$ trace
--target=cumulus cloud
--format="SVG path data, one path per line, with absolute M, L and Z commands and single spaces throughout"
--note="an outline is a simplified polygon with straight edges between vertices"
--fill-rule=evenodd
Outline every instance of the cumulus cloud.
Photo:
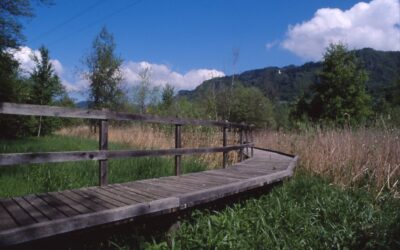
M 390 50 L 400 50 L 400 0 L 374 0 L 368 3 L 362 2 L 356 4 L 348 10 L 342 10 L 335 8 L 324 8 L 317 10 L 312 19 L 289 27 L 286 38 L 281 44 L 282 47 L 305 59 L 317 60 L 321 59 L 325 48 L 331 43 L 341 42 L 347 45 L 352 49 L 357 49 L 367 47 L 385 51 Z
M 41 58 L 39 50 L 32 50 L 31 48 L 24 46 L 23 46 L 18 49 L 12 49 L 11 52 L 16 60 L 20 63 L 20 67 L 22 71 L 22 73 L 27 75 L 28 74 L 32 72 L 35 66 L 35 61 L 34 63 L 33 57 L 35 56 L 40 59 Z M 64 70 L 62 65 L 60 61 L 55 59 L 51 59 L 50 62 L 53 66 L 55 73 L 59 76 L 63 74 Z
M 165 64 L 155 64 L 144 61 L 138 62 L 128 61 L 122 65 L 122 72 L 125 83 L 129 88 L 137 84 L 139 80 L 138 73 L 147 68 L 150 70 L 151 82 L 154 86 L 163 86 L 168 83 L 175 87 L 178 90 L 186 89 L 189 90 L 193 89 L 204 81 L 212 78 L 226 76 L 223 72 L 213 69 L 194 69 L 182 74 L 175 71 Z M 60 77 L 62 83 L 68 92 L 83 94 L 88 90 L 89 84 L 88 80 L 81 75 L 69 74 L 59 60 L 55 59 L 51 59 L 51 62 L 54 68 L 55 73 Z M 31 73 L 34 68 L 33 56 L 40 58 L 40 51 L 24 46 L 16 50 L 12 50 L 11 52 L 16 60 L 20 63 L 20 67 L 24 75 Z
M 174 86 L 178 90 L 184 89 L 191 90 L 200 85 L 203 81 L 208 80 L 212 78 L 226 76 L 223 72 L 213 69 L 194 69 L 182 74 L 172 70 L 171 68 L 164 64 L 153 64 L 145 61 L 139 62 L 129 61 L 123 65 L 122 70 L 125 81 L 128 85 L 128 86 L 132 86 L 138 83 L 139 79 L 138 73 L 142 71 L 147 68 L 150 69 L 151 82 L 155 85 L 162 86 L 168 83 Z

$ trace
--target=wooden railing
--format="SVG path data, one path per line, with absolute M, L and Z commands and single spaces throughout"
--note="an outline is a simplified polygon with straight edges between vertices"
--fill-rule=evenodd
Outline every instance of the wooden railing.
M 184 119 L 173 117 L 162 117 L 150 115 L 143 115 L 117 112 L 105 110 L 81 109 L 50 106 L 9 103 L 0 103 L 0 114 L 18 115 L 39 116 L 59 117 L 66 118 L 79 118 L 99 120 L 99 150 L 95 151 L 78 151 L 56 152 L 32 153 L 16 153 L 0 154 L 0 166 L 9 166 L 27 163 L 38 163 L 61 162 L 91 160 L 95 160 L 99 161 L 99 185 L 104 185 L 108 184 L 108 159 L 132 157 L 155 156 L 175 155 L 175 175 L 181 175 L 181 156 L 188 154 L 197 154 L 223 152 L 223 167 L 227 167 L 227 152 L 234 150 L 239 150 L 239 158 L 241 162 L 244 158 L 244 149 L 249 149 L 253 152 L 254 143 L 249 141 L 249 134 L 252 142 L 252 132 L 251 127 L 242 123 L 235 123 L 219 121 Z M 125 121 L 135 121 L 175 125 L 175 149 L 142 150 L 108 150 L 108 120 Z M 182 148 L 181 139 L 181 129 L 182 125 L 216 126 L 222 127 L 223 137 L 222 147 Z M 235 128 L 239 129 L 239 144 L 227 146 L 227 132 L 229 128 Z

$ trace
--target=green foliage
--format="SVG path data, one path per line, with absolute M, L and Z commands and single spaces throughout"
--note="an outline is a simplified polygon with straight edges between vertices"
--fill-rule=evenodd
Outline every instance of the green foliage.
M 109 33 L 105 27 L 103 27 L 99 34 L 94 39 L 90 53 L 84 58 L 88 71 L 86 75 L 87 78 L 90 82 L 90 93 L 89 98 L 90 104 L 90 108 L 97 108 L 95 109 L 107 108 L 116 110 L 120 107 L 123 100 L 124 93 L 121 88 L 122 77 L 122 73 L 120 68 L 122 63 L 122 59 L 114 54 L 116 45 L 114 41 L 113 35 Z
M 63 96 L 64 96 L 64 100 L 66 94 L 65 90 L 59 78 L 55 73 L 53 67 L 51 63 L 48 49 L 43 46 L 39 48 L 40 57 L 34 56 L 35 67 L 30 75 L 30 79 L 32 83 L 32 88 L 30 102 L 34 104 L 45 105 L 53 105 L 57 102 L 55 101 Z M 37 136 L 44 135 L 52 133 L 55 129 L 60 127 L 61 123 L 60 119 L 56 118 L 40 117 L 36 119 L 37 121 Z
M 33 12 L 31 0 L 1 0 L 0 7 L 0 45 L 0 52 L 7 48 L 15 48 L 19 46 L 21 41 L 25 38 L 22 33 L 23 26 L 20 19 L 24 17 L 28 18 L 33 16 Z M 51 2 L 47 0 L 37 0 L 36 2 L 45 4 L 49 4 Z
M 273 116 L 273 107 L 270 101 L 259 91 L 255 88 L 246 88 L 241 86 L 237 86 L 233 91 L 233 97 L 231 110 L 230 114 L 229 121 L 234 122 L 243 122 L 249 124 L 253 123 L 258 127 L 275 127 L 275 122 Z
M 161 105 L 162 109 L 168 111 L 172 106 L 174 102 L 174 97 L 175 89 L 172 85 L 168 84 L 167 84 L 163 87 L 162 92 L 162 101 Z
M 31 89 L 29 83 L 21 78 L 19 75 L 19 64 L 13 59 L 11 55 L 4 51 L 0 51 L 0 102 L 8 102 L 25 103 L 29 102 Z M 31 134 L 34 130 L 35 125 L 34 123 L 34 119 L 30 117 L 18 117 L 10 115 L 0 115 L 0 138 L 6 138 L 19 137 Z
M 170 236 L 169 242 L 173 249 L 316 249 L 397 249 L 400 245 L 400 215 L 398 211 L 400 207 L 400 201 L 389 196 L 385 196 L 380 200 L 376 201 L 370 194 L 362 190 L 344 190 L 331 185 L 321 178 L 304 174 L 300 174 L 259 199 L 251 199 L 241 204 L 236 204 L 219 212 L 208 211 L 195 213 L 191 220 L 183 222 L 180 228 Z M 167 242 L 151 243 L 153 249 L 166 248 Z
M 318 81 L 310 87 L 312 92 L 309 98 L 305 95 L 301 97 L 297 104 L 296 116 L 298 117 L 304 113 L 314 121 L 322 121 L 326 123 L 338 124 L 342 126 L 346 124 L 357 125 L 365 121 L 372 113 L 370 105 L 370 96 L 366 94 L 365 85 L 367 78 L 366 72 L 360 67 L 353 53 L 349 52 L 345 46 L 341 44 L 331 44 L 327 49 L 324 58 L 322 71 L 318 76 Z
M 0 197 L 8 197 L 24 195 L 34 193 L 46 192 L 98 185 L 98 161 L 83 161 L 81 162 L 49 163 L 45 164 L 26 164 L 13 167 L 0 169 Z M 114 160 L 109 160 L 109 183 L 121 183 L 140 179 L 144 179 L 174 175 L 174 162 L 173 157 L 146 157 L 142 158 L 130 158 Z M 80 138 L 56 136 L 46 136 L 44 137 L 34 137 L 15 140 L 0 140 L 0 153 L 33 152 L 64 151 L 74 151 L 93 150 L 98 147 L 98 141 Z M 205 169 L 205 166 L 198 162 L 195 157 L 183 157 L 182 167 L 184 173 L 201 171 Z M 109 147 L 112 150 L 133 149 L 127 145 L 110 143 Z

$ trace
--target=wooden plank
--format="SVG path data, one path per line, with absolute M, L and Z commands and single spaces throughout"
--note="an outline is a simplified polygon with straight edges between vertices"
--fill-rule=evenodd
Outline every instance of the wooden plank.
M 84 197 L 84 199 L 90 200 L 108 209 L 119 207 L 119 206 L 99 198 L 99 197 L 96 193 L 86 192 L 82 189 L 77 189 L 79 190 L 71 190 L 71 192 L 73 192 L 83 197 Z
M 179 207 L 179 200 L 176 198 L 167 198 L 159 200 L 148 203 L 143 203 L 112 209 L 102 211 L 94 213 L 85 214 L 58 220 L 37 224 L 33 224 L 29 226 L 4 231 L 0 231 L 0 247 L 9 246 L 14 244 L 27 242 L 42 238 L 82 229 L 84 229 L 99 225 L 110 223 L 132 218 L 140 215 L 164 211 L 168 211 Z
M 290 171 L 280 171 L 282 172 L 274 173 L 269 175 L 256 177 L 255 178 L 247 179 L 229 184 L 219 186 L 205 190 L 200 190 L 196 192 L 185 194 L 179 195 L 180 201 L 180 205 L 185 208 L 191 206 L 205 202 L 215 200 L 219 198 L 238 193 L 255 188 L 259 187 L 276 182 L 288 177 L 292 174 Z
M 38 198 L 39 197 L 47 203 L 48 205 L 57 209 L 69 217 L 72 216 L 77 215 L 80 213 L 74 209 L 67 204 L 64 203 L 60 200 L 55 197 L 45 194 L 37 194 Z
M 203 181 L 213 183 L 220 185 L 234 182 L 239 180 L 237 178 L 233 178 L 226 176 L 219 176 L 211 174 L 208 174 L 208 171 L 204 171 L 206 172 L 202 172 L 195 175 L 191 175 L 187 177 L 190 178 L 194 178 L 199 181 Z
M 201 179 L 201 176 L 192 174 L 186 174 L 188 175 L 181 176 L 177 181 L 180 183 L 185 183 L 194 187 L 198 187 L 201 188 L 213 186 L 218 185 L 217 183 L 207 180 Z
M 16 227 L 18 227 L 18 225 L 16 222 L 3 206 L 0 202 L 0 231 L 5 230 Z
M 90 206 L 86 206 L 80 203 L 79 203 L 72 199 L 64 195 L 61 194 L 63 193 L 55 192 L 47 193 L 47 194 L 55 199 L 56 199 L 65 204 L 66 204 L 81 214 L 86 213 L 94 212 L 96 210 L 91 209 Z
M 18 224 L 20 226 L 21 226 L 32 224 L 37 222 L 21 207 L 13 200 L 11 199 L 4 199 L 0 201 L 0 202 L 3 206 L 14 219 Z
M 14 197 L 16 198 L 12 198 L 15 202 L 25 210 L 36 222 L 40 222 L 49 221 L 49 219 L 41 213 L 38 209 L 33 206 L 28 202 L 22 198 L 20 197 Z
M 149 185 L 149 184 L 136 181 L 135 182 L 123 184 L 125 185 L 132 188 L 147 192 L 155 194 L 166 197 L 174 197 L 176 194 L 177 193 L 168 189 L 162 189 L 159 187 L 158 186 L 156 187 L 152 185 Z
M 217 170 L 213 170 L 211 171 L 206 171 L 208 172 L 204 174 L 211 175 L 215 175 L 223 177 L 225 176 L 230 178 L 234 178 L 240 180 L 246 179 L 250 178 L 248 176 L 238 175 L 237 173 L 227 172 L 222 172 Z
M 80 195 L 77 193 L 68 190 L 64 190 L 66 191 L 59 192 L 59 194 L 68 198 L 74 201 L 78 204 L 81 204 L 85 206 L 94 211 L 101 211 L 107 209 L 107 207 L 106 207 L 101 204 L 95 202 L 90 199 L 85 198 L 85 197 Z
M 246 143 L 242 145 L 235 145 L 223 147 L 186 148 L 169 149 L 147 150 L 120 150 L 110 151 L 106 150 L 94 151 L 80 151 L 58 152 L 36 153 L 18 153 L 0 154 L 0 166 L 6 166 L 19 164 L 34 163 L 63 162 L 77 161 L 94 160 L 102 160 L 118 158 L 138 157 L 155 156 L 177 155 L 196 154 L 224 152 L 235 150 L 246 147 Z
M 91 194 L 102 200 L 114 205 L 115 206 L 119 207 L 129 205 L 129 202 L 120 201 L 122 200 L 118 198 L 120 197 L 115 197 L 104 191 L 100 189 L 86 188 L 88 189 L 81 190 L 86 193 Z
M 147 196 L 136 193 L 125 187 L 121 186 L 117 186 L 113 185 L 114 186 L 107 186 L 107 188 L 114 189 L 128 196 L 132 199 L 138 202 L 148 202 L 156 199 L 158 198 L 151 198 Z
M 124 184 L 112 184 L 119 187 L 130 191 L 139 195 L 147 197 L 154 200 L 156 199 L 165 198 L 169 196 L 163 196 L 156 194 L 148 192 L 141 190 L 136 189 L 128 186 Z
M 198 182 L 191 183 L 185 182 L 182 180 L 181 179 L 177 180 L 171 179 L 158 179 L 156 183 L 158 183 L 160 186 L 162 183 L 163 187 L 164 185 L 169 186 L 176 188 L 180 188 L 189 192 L 200 189 L 202 189 L 206 188 L 206 185 L 202 183 Z
M 132 204 L 138 203 L 141 201 L 136 200 L 125 193 L 122 192 L 115 189 L 113 189 L 106 187 L 102 187 L 100 188 L 96 188 L 96 190 L 101 190 L 101 192 L 108 195 L 114 199 L 118 199 L 120 201 L 125 203 L 129 205 Z
M 176 195 L 177 194 L 184 193 L 192 191 L 191 189 L 183 188 L 179 188 L 164 184 L 158 183 L 156 182 L 158 181 L 153 180 L 149 179 L 151 180 L 146 180 L 138 181 L 138 183 L 143 183 L 147 185 L 154 186 L 152 187 L 157 188 L 170 191 L 173 192 L 172 197 Z
M 43 214 L 48 218 L 52 220 L 57 219 L 64 218 L 68 217 L 66 215 L 62 213 L 58 210 L 57 209 L 50 206 L 44 201 L 40 198 L 35 195 L 31 195 L 22 197 L 24 199 L 28 202 Z
M 185 119 L 174 117 L 161 117 L 153 115 L 145 115 L 129 113 L 117 112 L 105 110 L 81 109 L 42 105 L 20 104 L 2 102 L 4 103 L 0 103 L 0 114 L 13 114 L 18 115 L 41 116 L 72 118 L 94 119 L 103 120 L 137 121 L 154 123 L 169 124 L 191 125 L 206 126 L 220 126 L 244 128 L 250 127 L 248 125 L 221 121 L 202 120 L 190 119 Z

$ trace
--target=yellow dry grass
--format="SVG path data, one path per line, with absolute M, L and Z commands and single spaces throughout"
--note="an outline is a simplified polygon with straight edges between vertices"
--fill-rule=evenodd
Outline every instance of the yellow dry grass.
M 290 132 L 264 131 L 254 132 L 254 139 L 257 146 L 299 155 L 300 159 L 299 167 L 331 178 L 333 183 L 344 186 L 357 186 L 361 185 L 374 188 L 381 192 L 386 188 L 395 194 L 399 194 L 400 160 L 400 129 L 382 129 L 362 128 L 354 130 L 349 129 L 315 130 L 300 133 Z M 172 130 L 163 129 L 157 126 L 145 125 L 134 125 L 123 127 L 109 127 L 109 141 L 123 143 L 139 149 L 174 148 L 174 134 Z M 222 145 L 222 133 L 219 129 L 203 131 L 199 128 L 185 128 L 182 133 L 182 141 L 183 147 L 209 147 Z M 58 133 L 63 135 L 83 137 L 96 139 L 97 135 L 90 133 L 88 126 L 81 126 L 61 129 Z M 199 160 L 212 168 L 220 166 L 222 162 L 222 153 L 216 154 L 204 154 L 199 156 Z M 228 144 L 236 144 L 238 136 L 236 133 L 229 133 Z M 237 155 L 234 151 L 229 154 L 231 163 L 237 160 Z
M 379 189 L 381 191 L 386 188 L 391 191 L 399 194 L 400 164 L 400 129 L 384 129 L 362 128 L 354 130 L 349 129 L 317 130 L 300 133 L 291 133 L 266 131 L 258 132 L 254 139 L 257 146 L 268 148 L 299 155 L 300 159 L 300 167 L 321 175 L 327 176 L 332 179 L 332 182 L 343 186 L 365 186 Z

